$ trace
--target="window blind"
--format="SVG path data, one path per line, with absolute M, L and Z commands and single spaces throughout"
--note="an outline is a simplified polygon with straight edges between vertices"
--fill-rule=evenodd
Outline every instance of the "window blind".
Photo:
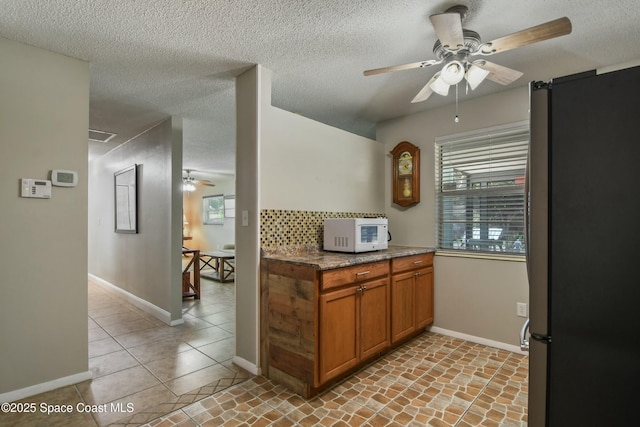
M 524 254 L 525 249 L 524 216 L 524 185 L 529 139 L 529 122 L 519 122 L 509 125 L 490 128 L 467 133 L 437 138 L 435 143 L 436 223 L 436 244 L 438 249 L 468 252 L 499 252 L 503 254 Z

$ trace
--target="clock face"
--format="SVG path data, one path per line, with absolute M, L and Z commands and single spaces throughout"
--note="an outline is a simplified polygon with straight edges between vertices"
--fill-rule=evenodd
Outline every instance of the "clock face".
M 400 175 L 407 175 L 412 173 L 413 167 L 413 161 L 412 157 L 409 152 L 404 152 L 399 156 L 398 166 Z

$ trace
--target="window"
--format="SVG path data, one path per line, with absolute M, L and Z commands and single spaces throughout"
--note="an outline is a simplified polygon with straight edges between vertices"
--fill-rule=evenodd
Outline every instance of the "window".
M 525 249 L 524 232 L 524 184 L 529 136 L 528 121 L 461 134 L 437 138 L 435 143 L 436 219 L 436 244 L 438 249 L 465 252 L 475 252 L 514 254 L 524 254 Z
M 223 195 L 216 195 L 212 196 L 203 196 L 203 224 L 223 224 L 225 216 L 224 213 L 224 199 Z
M 224 201 L 225 217 L 228 218 L 234 218 L 235 216 L 235 198 L 234 194 L 229 196 L 224 196 Z

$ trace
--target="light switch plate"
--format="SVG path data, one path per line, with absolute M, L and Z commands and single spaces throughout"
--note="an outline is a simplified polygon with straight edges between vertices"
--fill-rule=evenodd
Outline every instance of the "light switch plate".
M 248 212 L 247 210 L 243 210 L 242 213 L 242 226 L 246 226 L 245 227 L 249 225 Z
M 525 318 L 528 317 L 527 314 L 527 303 L 523 303 L 519 302 L 517 304 L 517 316 Z

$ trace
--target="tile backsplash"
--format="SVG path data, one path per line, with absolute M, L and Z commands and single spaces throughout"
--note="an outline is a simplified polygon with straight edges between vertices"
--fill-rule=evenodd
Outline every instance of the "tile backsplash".
M 386 215 L 381 213 L 328 212 L 320 211 L 306 211 L 264 209 L 260 211 L 260 235 L 261 247 L 275 247 L 297 245 L 322 245 L 323 237 L 323 227 L 325 218 L 356 218 L 361 217 L 365 218 L 386 217 Z

